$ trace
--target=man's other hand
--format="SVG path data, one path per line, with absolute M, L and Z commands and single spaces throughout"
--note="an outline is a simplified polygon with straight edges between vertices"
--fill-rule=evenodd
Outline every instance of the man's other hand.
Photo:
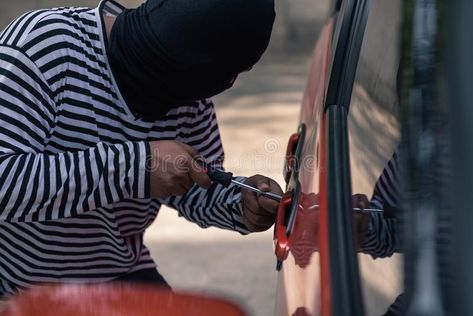
M 275 201 L 242 188 L 242 194 L 243 208 L 245 223 L 248 229 L 252 232 L 259 232 L 267 230 L 274 224 L 279 203 Z M 256 175 L 247 179 L 245 183 L 266 192 L 272 192 L 282 196 L 283 193 L 281 187 L 272 179 L 260 175 Z
M 364 213 L 354 212 L 353 217 L 354 221 L 354 225 L 355 231 L 354 230 L 357 246 L 357 247 L 361 252 L 361 248 L 364 242 L 364 236 L 367 232 L 370 218 L 368 214 Z M 357 208 L 364 209 L 369 207 L 370 203 L 366 195 L 362 194 L 356 194 L 352 196 L 352 204 L 353 208 Z
M 197 151 L 188 145 L 176 141 L 166 140 L 164 141 L 156 141 L 150 142 L 151 160 L 148 166 L 150 169 L 150 194 L 152 198 L 162 198 L 170 196 L 183 196 L 195 183 L 204 188 L 211 187 L 211 181 L 208 176 L 205 169 L 195 162 L 193 158 L 200 155 Z

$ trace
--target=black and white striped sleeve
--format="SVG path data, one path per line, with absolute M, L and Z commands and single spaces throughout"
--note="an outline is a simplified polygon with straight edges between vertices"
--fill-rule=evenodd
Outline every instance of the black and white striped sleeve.
M 57 109 L 50 89 L 36 65 L 18 49 L 0 44 L 0 221 L 47 221 L 76 215 L 108 205 L 126 198 L 144 198 L 149 196 L 149 177 L 145 167 L 150 145 L 144 142 L 128 142 L 114 145 L 99 143 L 94 147 L 72 152 L 49 152 L 44 149 L 54 125 Z
M 179 197 L 172 197 L 162 200 L 163 203 L 177 210 L 180 215 L 204 228 L 211 226 L 236 231 L 242 234 L 248 234 L 249 230 L 244 223 L 243 218 L 243 209 L 241 201 L 241 189 L 235 185 L 231 185 L 227 188 L 215 183 L 208 189 L 204 189 L 196 185 L 189 190 L 186 195 Z M 238 176 L 237 180 L 242 182 L 246 179 Z

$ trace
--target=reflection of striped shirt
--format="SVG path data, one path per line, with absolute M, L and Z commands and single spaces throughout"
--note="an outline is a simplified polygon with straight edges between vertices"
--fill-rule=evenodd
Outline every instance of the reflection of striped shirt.
M 362 246 L 363 252 L 369 254 L 375 258 L 392 256 L 393 252 L 399 252 L 401 243 L 400 241 L 402 234 L 400 230 L 399 218 L 395 216 L 390 217 L 386 217 L 381 213 L 371 213 L 370 216 L 369 228 L 365 235 L 364 242 Z M 398 207 L 400 200 L 400 174 L 399 163 L 397 153 L 394 153 L 392 157 L 377 180 L 372 198 L 369 207 L 377 209 L 393 208 Z
M 163 200 L 149 199 L 149 175 L 144 168 L 149 151 L 147 141 L 162 139 L 178 140 L 194 147 L 211 162 L 221 160 L 223 153 L 213 105 L 210 101 L 203 101 L 171 110 L 164 119 L 153 123 L 135 119 L 123 100 L 112 76 L 104 49 L 104 31 L 102 17 L 104 13 L 117 13 L 122 9 L 112 1 L 104 1 L 98 9 L 78 8 L 62 8 L 29 12 L 11 23 L 0 35 L 0 294 L 14 293 L 18 289 L 39 282 L 95 282 L 111 280 L 129 272 L 156 267 L 143 243 L 143 233 L 155 218 L 162 202 L 177 209 L 181 215 L 203 227 L 211 225 L 247 233 L 242 223 L 240 193 L 236 187 L 213 186 L 209 191 L 195 186 L 183 197 L 174 197 Z
M 437 139 L 439 151 L 437 158 L 431 167 L 431 173 L 425 175 L 426 180 L 434 186 L 433 198 L 437 204 L 436 233 L 436 248 L 439 271 L 438 275 L 440 284 L 442 304 L 447 311 L 451 309 L 451 295 L 450 290 L 452 286 L 451 264 L 450 259 L 452 221 L 450 200 L 444 191 L 448 188 L 451 181 L 451 174 L 450 155 L 444 139 Z M 392 214 L 387 218 L 382 214 L 370 214 L 370 225 L 363 247 L 363 252 L 369 254 L 374 258 L 391 256 L 395 252 L 401 251 L 403 239 L 402 214 Z M 371 202 L 371 207 L 381 209 L 398 207 L 401 202 L 401 172 L 398 154 L 394 153 L 377 181 Z M 386 316 L 400 316 L 405 314 L 408 300 L 405 294 L 400 294 L 387 311 Z M 406 276 L 413 279 L 415 276 Z

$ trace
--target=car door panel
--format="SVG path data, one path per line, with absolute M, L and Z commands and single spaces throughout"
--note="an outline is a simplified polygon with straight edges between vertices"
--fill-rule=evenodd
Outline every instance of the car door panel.
M 303 145 L 298 179 L 302 189 L 292 234 L 288 236 L 290 253 L 280 272 L 277 310 L 279 315 L 294 315 L 296 311 L 302 315 L 364 315 L 364 306 L 368 315 L 378 315 L 382 313 L 400 290 L 399 258 L 375 261 L 366 255 L 359 255 L 362 278 L 363 296 L 361 292 L 358 262 L 355 250 L 354 215 L 351 204 L 351 193 L 361 193 L 371 197 L 376 182 L 390 158 L 396 150 L 400 135 L 399 114 L 397 96 L 397 74 L 399 63 L 400 30 L 402 9 L 400 0 L 392 1 L 347 0 L 341 2 L 339 12 L 326 26 L 317 43 L 301 110 L 300 122 L 306 126 L 306 140 Z M 288 189 L 294 184 L 291 179 Z M 306 163 L 312 159 L 312 165 Z
M 319 315 L 320 307 L 320 279 L 319 256 L 317 252 L 317 232 L 313 229 L 318 225 L 317 210 L 314 206 L 317 196 L 314 192 L 319 193 L 319 183 L 313 179 L 319 179 L 318 158 L 320 120 L 323 116 L 323 107 L 325 96 L 326 80 L 329 68 L 330 52 L 334 21 L 332 17 L 326 24 L 321 33 L 314 52 L 306 91 L 304 95 L 300 121 L 302 125 L 306 123 L 305 139 L 300 157 L 299 166 L 304 170 L 298 174 L 298 180 L 302 188 L 301 197 L 299 207 L 290 238 L 291 250 L 283 264 L 279 274 L 276 310 L 276 315 Z M 288 184 L 288 191 L 294 189 L 295 184 L 292 179 Z

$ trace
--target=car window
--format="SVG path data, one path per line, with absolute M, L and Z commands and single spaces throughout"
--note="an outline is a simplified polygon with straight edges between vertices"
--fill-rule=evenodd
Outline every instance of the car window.
M 402 12 L 402 0 L 378 0 L 371 3 L 349 108 L 349 133 L 352 194 L 364 194 L 370 202 L 370 208 L 375 210 L 386 208 L 395 211 L 399 201 L 399 178 L 397 156 L 396 152 L 400 141 L 398 76 L 400 65 L 400 56 Z M 400 256 L 393 253 L 397 250 L 393 244 L 397 237 L 389 234 L 396 230 L 396 218 L 382 213 L 373 212 L 364 217 L 369 225 L 363 226 L 363 233 L 360 237 L 363 241 L 363 254 L 359 254 L 359 263 L 362 281 L 366 311 L 368 315 L 381 315 L 402 291 L 401 286 L 403 278 L 401 274 Z

